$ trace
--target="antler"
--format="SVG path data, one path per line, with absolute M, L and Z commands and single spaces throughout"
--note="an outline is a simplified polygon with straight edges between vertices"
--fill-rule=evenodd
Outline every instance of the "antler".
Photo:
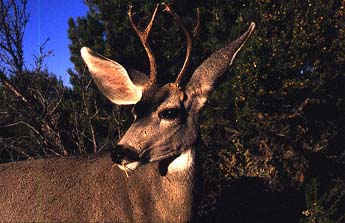
M 197 8 L 197 20 L 194 26 L 193 31 L 193 37 L 195 38 L 197 35 L 199 31 L 200 27 L 200 10 L 201 9 Z
M 178 86 L 181 82 L 187 70 L 191 56 L 192 46 L 192 40 L 189 31 L 188 31 L 180 17 L 176 14 L 168 4 L 164 3 L 161 4 L 165 7 L 165 11 L 167 11 L 174 19 L 178 24 L 185 34 L 186 38 L 187 49 L 186 50 L 185 60 L 182 68 L 177 77 L 175 81 L 175 85 Z M 198 17 L 196 25 L 193 30 L 193 31 L 194 36 L 197 32 L 199 27 L 200 13 L 198 9 L 197 11 Z
M 156 84 L 157 76 L 157 67 L 154 55 L 149 45 L 147 40 L 155 18 L 159 5 L 160 4 L 157 4 L 150 21 L 146 28 L 142 31 L 134 24 L 132 16 L 132 6 L 129 6 L 128 14 L 129 20 L 134 30 L 139 37 L 142 44 L 143 45 L 148 56 L 149 61 L 150 65 L 150 82 L 154 84 L 155 82 Z

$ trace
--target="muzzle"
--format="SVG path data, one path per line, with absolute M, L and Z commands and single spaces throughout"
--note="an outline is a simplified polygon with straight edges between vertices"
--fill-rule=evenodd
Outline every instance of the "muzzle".
M 111 154 L 112 161 L 117 164 L 121 169 L 126 170 L 134 170 L 134 169 L 148 161 L 149 157 L 148 159 L 147 153 L 143 152 L 139 152 L 139 151 L 129 146 L 121 145 L 117 145 L 114 149 Z

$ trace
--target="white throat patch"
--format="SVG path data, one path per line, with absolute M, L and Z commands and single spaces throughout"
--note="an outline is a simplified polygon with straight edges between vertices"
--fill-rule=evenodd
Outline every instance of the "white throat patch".
M 184 152 L 171 162 L 169 166 L 168 167 L 168 173 L 180 172 L 184 171 L 188 169 L 194 165 L 194 155 L 195 157 L 194 151 L 193 149 L 189 149 Z

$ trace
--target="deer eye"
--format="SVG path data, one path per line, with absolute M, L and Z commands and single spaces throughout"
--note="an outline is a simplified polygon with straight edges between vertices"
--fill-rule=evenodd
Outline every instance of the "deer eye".
M 166 109 L 160 112 L 158 115 L 160 119 L 172 120 L 176 119 L 180 117 L 180 109 L 176 108 L 171 108 L 173 109 Z

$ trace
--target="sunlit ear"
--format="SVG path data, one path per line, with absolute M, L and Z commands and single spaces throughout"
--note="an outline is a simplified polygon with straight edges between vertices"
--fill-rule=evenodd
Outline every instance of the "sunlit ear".
M 199 111 L 204 105 L 207 99 L 219 82 L 218 81 L 226 71 L 231 65 L 234 59 L 245 43 L 251 35 L 255 27 L 255 23 L 252 22 L 247 30 L 240 36 L 235 40 L 231 42 L 227 45 L 221 49 L 217 51 L 210 56 L 196 69 L 191 78 L 187 84 L 186 88 L 186 92 L 188 96 L 188 100 L 189 106 L 192 106 L 195 111 Z
M 95 83 L 98 87 L 101 92 L 111 101 L 116 104 L 120 105 L 124 105 L 135 104 L 141 99 L 143 86 L 148 78 L 143 74 L 137 71 L 132 71 L 130 76 L 124 67 L 118 63 L 100 55 L 94 52 L 90 49 L 84 46 L 81 50 L 81 55 L 84 61 L 87 65 L 91 75 Z

